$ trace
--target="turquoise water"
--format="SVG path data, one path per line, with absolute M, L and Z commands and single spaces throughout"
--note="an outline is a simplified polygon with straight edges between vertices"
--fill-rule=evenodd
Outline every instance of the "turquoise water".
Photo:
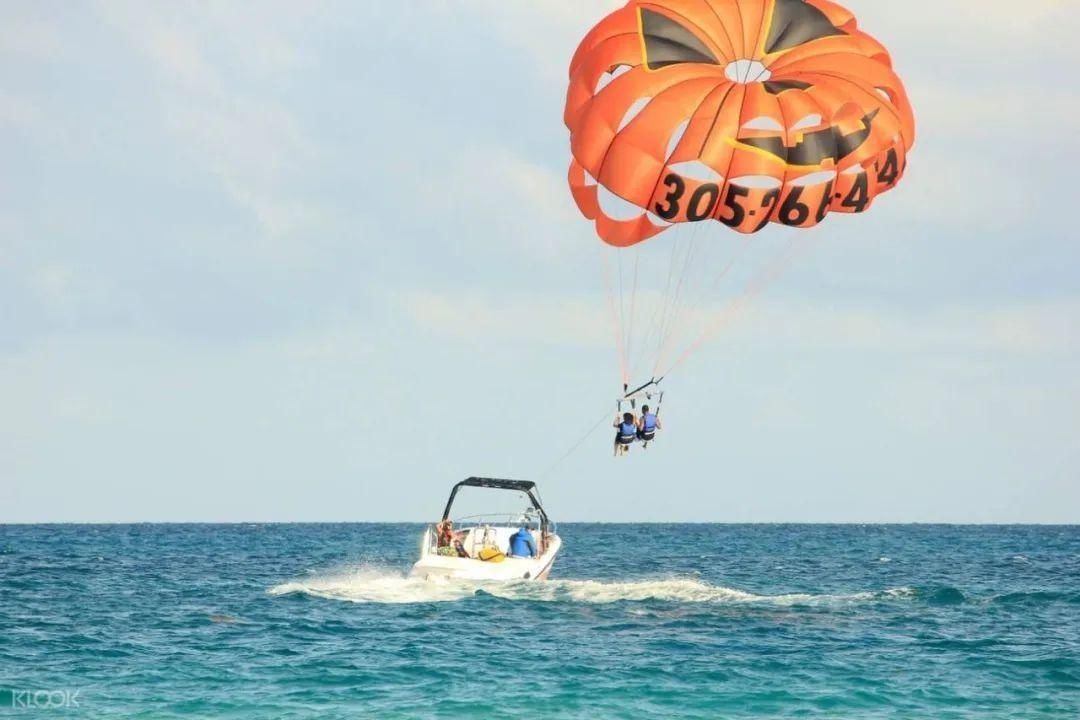
M 79 717 L 380 718 L 444 717 L 939 718 L 1080 718 L 1080 527 L 562 525 L 565 548 L 548 583 L 491 586 L 413 581 L 404 576 L 417 551 L 420 525 L 285 525 L 0 526 L 0 714 Z

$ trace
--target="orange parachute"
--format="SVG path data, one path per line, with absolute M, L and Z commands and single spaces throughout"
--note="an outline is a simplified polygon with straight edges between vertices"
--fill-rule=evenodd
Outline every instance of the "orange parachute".
M 902 178 L 915 136 L 913 111 L 885 47 L 858 28 L 851 12 L 828 0 L 632 0 L 597 24 L 584 38 L 572 59 L 564 119 L 571 135 L 570 189 L 581 212 L 595 224 L 598 235 L 608 244 L 621 247 L 637 244 L 676 224 L 714 219 L 742 233 L 754 233 L 770 222 L 799 227 L 815 226 L 831 212 L 861 213 Z

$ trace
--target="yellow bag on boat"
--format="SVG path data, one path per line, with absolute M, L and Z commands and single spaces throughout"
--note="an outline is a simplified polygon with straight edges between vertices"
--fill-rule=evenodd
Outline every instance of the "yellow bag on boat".
M 505 554 L 495 547 L 488 546 L 481 549 L 478 553 L 477 557 L 483 561 L 496 562 L 500 562 L 504 561 L 506 557 Z

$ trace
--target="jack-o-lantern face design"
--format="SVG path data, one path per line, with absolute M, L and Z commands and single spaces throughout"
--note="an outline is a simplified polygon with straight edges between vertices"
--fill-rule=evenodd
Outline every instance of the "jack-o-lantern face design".
M 829 161 L 838 162 L 859 149 L 870 136 L 874 118 L 879 114 L 879 109 L 875 109 L 861 118 L 862 127 L 850 133 L 845 133 L 840 126 L 830 126 L 804 133 L 798 137 L 794 145 L 788 146 L 784 144 L 784 137 L 780 134 L 769 137 L 739 137 L 740 142 L 747 146 L 763 150 L 792 166 L 820 166 Z
M 758 231 L 771 221 L 801 227 L 817 224 L 831 211 L 863 212 L 877 195 L 892 188 L 902 175 L 915 132 L 912 110 L 885 48 L 857 28 L 853 15 L 829 0 L 634 0 L 602 21 L 584 38 L 572 62 L 565 114 L 573 157 L 568 178 L 575 200 L 606 242 L 621 246 L 637 243 L 677 223 L 714 219 L 742 232 Z

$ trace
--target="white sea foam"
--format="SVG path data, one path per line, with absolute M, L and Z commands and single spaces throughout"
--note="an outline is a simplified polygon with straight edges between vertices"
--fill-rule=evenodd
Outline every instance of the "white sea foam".
M 597 604 L 620 602 L 662 601 L 677 603 L 757 604 L 779 606 L 807 605 L 816 606 L 842 605 L 879 600 L 905 599 L 916 596 L 911 588 L 894 588 L 881 591 L 834 594 L 797 593 L 773 595 L 756 594 L 684 577 L 627 581 L 576 580 L 570 579 L 541 581 L 483 582 L 411 577 L 397 571 L 368 567 L 359 568 L 287 582 L 268 589 L 271 595 L 304 594 L 321 598 L 364 603 L 410 603 L 449 602 L 485 594 L 508 600 Z
M 277 585 L 268 591 L 271 595 L 284 595 L 299 593 L 322 598 L 367 603 L 382 603 L 389 604 L 454 601 L 475 595 L 477 588 L 474 584 L 435 578 L 429 579 L 408 576 L 400 572 L 364 566 L 330 574 L 318 575 Z

